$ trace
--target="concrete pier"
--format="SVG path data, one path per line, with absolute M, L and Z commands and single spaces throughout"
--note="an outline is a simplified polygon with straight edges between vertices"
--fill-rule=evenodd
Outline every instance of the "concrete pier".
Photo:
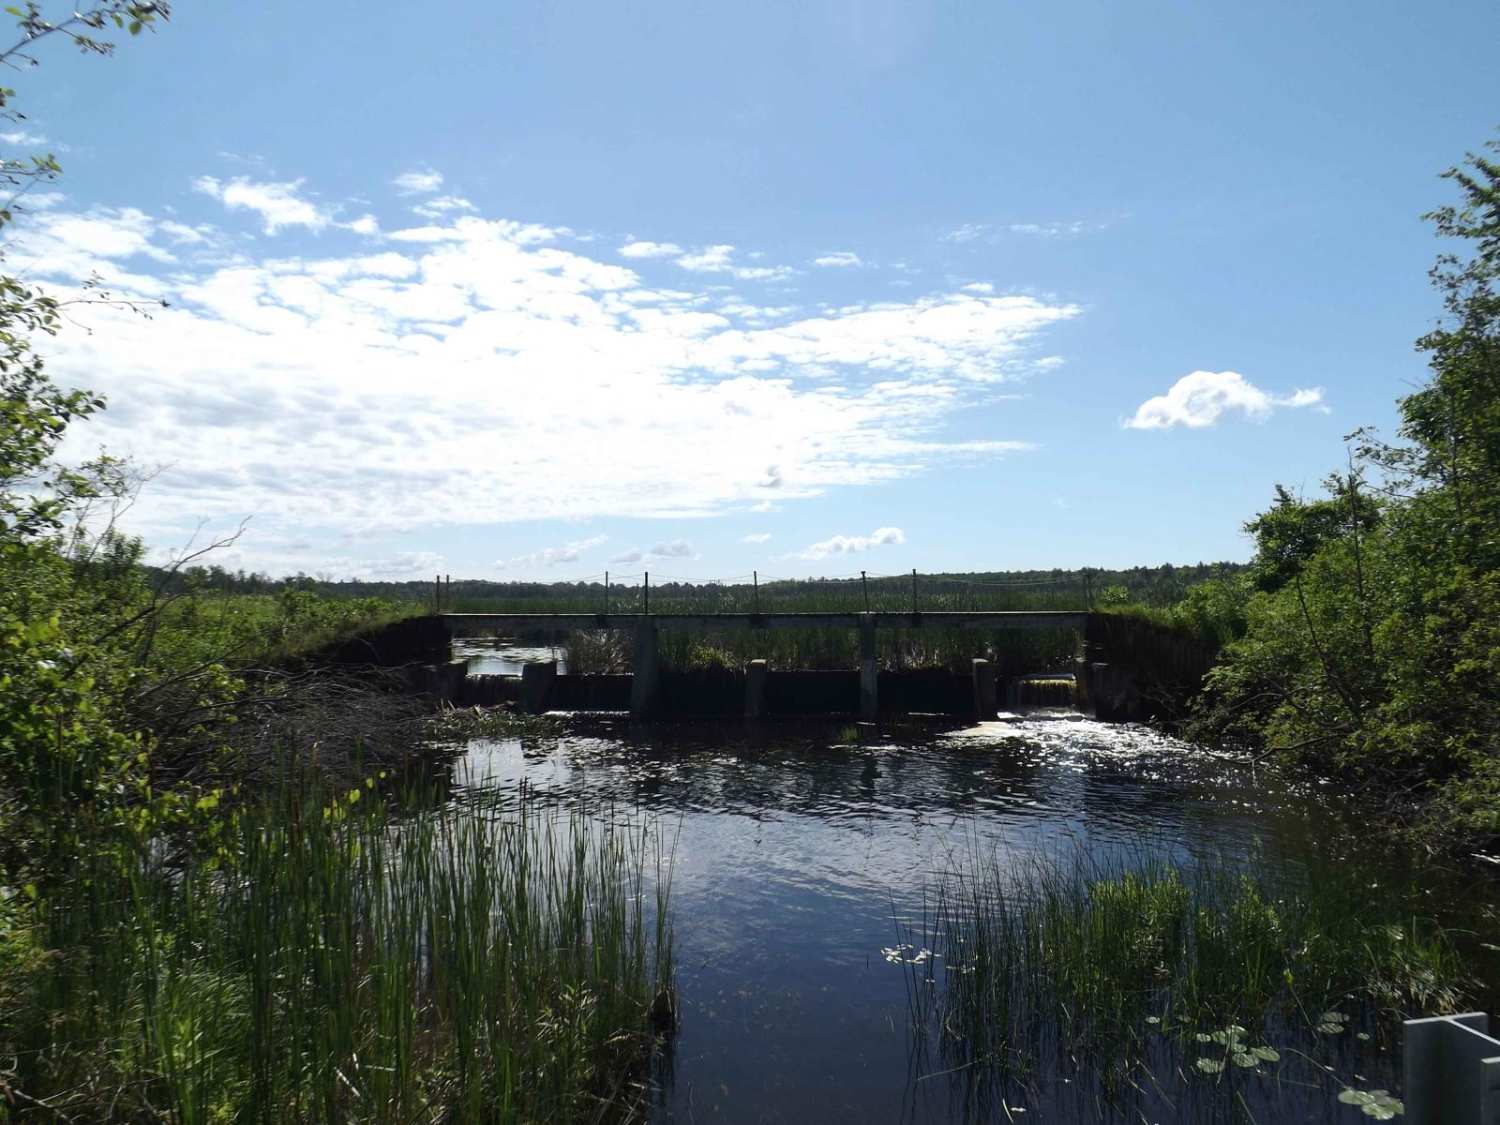
M 975 714 L 977 720 L 982 722 L 994 720 L 998 713 L 996 681 L 994 666 L 987 659 L 975 658 L 972 663 L 973 690 Z
M 521 677 L 521 700 L 522 710 L 529 714 L 540 714 L 548 710 L 548 703 L 557 672 L 557 661 L 526 663 L 522 666 Z
M 631 713 L 637 716 L 650 716 L 657 710 L 660 686 L 660 672 L 656 625 L 650 617 L 642 617 L 636 621 L 634 639 L 633 676 L 631 686 Z
M 877 719 L 879 707 L 878 692 L 878 674 L 875 623 L 873 615 L 864 613 L 859 620 L 860 654 L 860 719 L 871 722 Z
M 1449 1016 L 1404 1020 L 1404 1117 L 1414 1125 L 1497 1125 L 1500 1121 L 1500 1042 L 1488 1035 L 1488 1016 L 1480 1011 Z
M 745 700 L 745 718 L 751 720 L 762 718 L 765 710 L 765 692 L 768 670 L 767 660 L 759 659 L 750 661 L 746 667 Z

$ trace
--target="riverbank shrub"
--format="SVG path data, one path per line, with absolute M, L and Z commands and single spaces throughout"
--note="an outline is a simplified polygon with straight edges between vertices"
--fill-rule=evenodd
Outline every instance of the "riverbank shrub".
M 1327 479 L 1323 496 L 1307 500 L 1279 487 L 1273 505 L 1246 525 L 1257 545 L 1242 635 L 1230 640 L 1207 682 L 1196 725 L 1200 737 L 1240 737 L 1353 784 L 1398 810 L 1418 808 L 1422 832 L 1469 849 L 1500 839 L 1500 551 L 1500 162 L 1476 154 L 1445 175 L 1459 188 L 1459 201 L 1429 215 L 1441 236 L 1467 248 L 1468 257 L 1445 253 L 1431 273 L 1446 310 L 1441 325 L 1417 342 L 1431 365 L 1428 383 L 1399 401 L 1399 440 L 1387 443 L 1369 430 L 1352 435 L 1348 467 Z

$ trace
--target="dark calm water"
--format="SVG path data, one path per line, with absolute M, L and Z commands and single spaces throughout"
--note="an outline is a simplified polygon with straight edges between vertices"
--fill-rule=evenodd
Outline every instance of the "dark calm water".
M 682 1020 L 656 1095 L 653 1117 L 660 1122 L 1225 1121 L 1363 1121 L 1358 1109 L 1336 1103 L 1337 1089 L 1318 1064 L 1363 1087 L 1400 1088 L 1392 1051 L 1353 1039 L 1319 1045 L 1319 1062 L 1288 1057 L 1272 1076 L 1236 1076 L 1234 1088 L 1180 1080 L 1170 1050 L 1153 1061 L 1162 1083 L 1105 1095 L 1087 1066 L 1054 1059 L 1028 1084 L 984 1101 L 911 1032 L 906 973 L 882 955 L 905 927 L 920 922 L 940 873 L 980 849 L 1011 857 L 1157 853 L 1190 863 L 1269 865 L 1292 876 L 1333 863 L 1369 882 L 1371 893 L 1428 896 L 1434 912 L 1456 905 L 1465 919 L 1488 917 L 1489 891 L 1460 890 L 1456 875 L 1399 865 L 1316 791 L 1296 788 L 1236 758 L 1177 743 L 1149 731 L 1049 713 L 971 728 L 868 735 L 861 745 L 838 744 L 839 724 L 748 729 L 738 724 L 633 729 L 623 720 L 577 720 L 561 738 L 474 742 L 456 769 L 457 786 L 531 790 L 585 810 L 626 809 L 654 819 L 670 843 Z

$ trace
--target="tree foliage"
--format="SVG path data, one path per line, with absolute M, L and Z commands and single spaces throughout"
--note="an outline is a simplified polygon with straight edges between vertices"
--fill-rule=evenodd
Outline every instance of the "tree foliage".
M 1198 726 L 1204 733 L 1248 735 L 1270 747 L 1402 799 L 1415 794 L 1427 803 L 1432 826 L 1441 822 L 1467 833 L 1500 834 L 1500 426 L 1500 161 L 1474 154 L 1444 175 L 1459 189 L 1459 201 L 1426 215 L 1440 235 L 1463 248 L 1442 254 L 1430 274 L 1445 309 L 1440 324 L 1416 342 L 1431 368 L 1425 385 L 1400 400 L 1399 440 L 1388 443 L 1366 429 L 1351 435 L 1351 467 L 1326 482 L 1325 495 L 1308 501 L 1278 487 L 1273 506 L 1246 524 L 1258 547 L 1252 570 L 1257 592 L 1247 603 L 1244 636 L 1227 646 L 1223 663 L 1211 674 Z

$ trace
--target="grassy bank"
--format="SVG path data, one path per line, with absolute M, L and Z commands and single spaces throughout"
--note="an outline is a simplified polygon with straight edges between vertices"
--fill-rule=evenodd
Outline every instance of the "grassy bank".
M 8 899 L 0 968 L 0 1056 L 9 1061 L 0 1079 L 11 1120 L 338 1122 L 619 1120 L 637 1103 L 653 1045 L 652 1008 L 670 984 L 671 952 L 664 887 L 652 879 L 660 856 L 649 830 L 623 822 L 605 831 L 577 819 L 557 821 L 530 800 L 511 810 L 487 803 L 392 816 L 368 787 L 333 796 L 288 784 L 273 803 L 223 818 L 211 849 L 169 860 L 161 846 L 91 848 L 72 880 L 41 895 L 27 889 Z

